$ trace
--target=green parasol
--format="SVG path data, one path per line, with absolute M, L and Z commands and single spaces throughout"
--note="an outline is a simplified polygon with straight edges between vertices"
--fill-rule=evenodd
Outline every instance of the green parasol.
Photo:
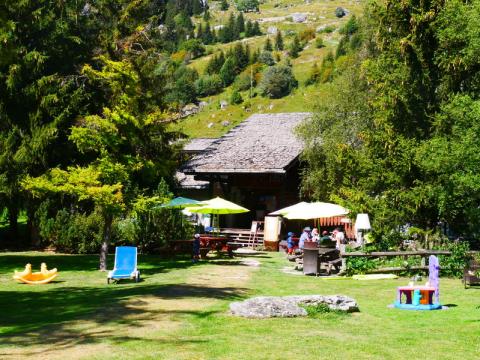
M 193 199 L 182 197 L 176 197 L 166 204 L 159 206 L 161 208 L 169 208 L 182 209 L 187 207 L 196 206 L 200 206 L 204 203 L 202 201 L 198 201 Z
M 192 207 L 187 207 L 186 210 L 192 213 L 212 214 L 217 216 L 217 225 L 218 223 L 218 215 L 231 214 L 235 214 L 248 212 L 251 211 L 241 206 L 229 201 L 223 199 L 217 196 L 216 198 L 202 202 L 203 205 Z

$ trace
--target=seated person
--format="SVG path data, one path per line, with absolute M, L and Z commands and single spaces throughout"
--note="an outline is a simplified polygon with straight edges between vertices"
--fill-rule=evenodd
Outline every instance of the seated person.
M 299 245 L 298 245 L 300 250 L 303 251 L 305 242 L 307 241 L 307 242 L 311 240 L 311 231 L 310 227 L 305 227 L 303 230 L 303 232 L 300 237 L 299 241 Z
M 287 253 L 289 254 L 293 254 L 296 247 L 296 243 L 293 238 L 294 234 L 293 232 L 288 232 L 287 237 Z
M 322 233 L 322 237 L 319 240 L 319 246 L 326 247 L 335 247 L 336 244 L 332 237 L 328 235 L 328 231 L 324 230 Z
M 311 237 L 310 241 L 311 241 L 317 242 L 318 245 L 320 239 L 320 235 L 318 230 L 317 228 L 313 228 L 311 235 Z

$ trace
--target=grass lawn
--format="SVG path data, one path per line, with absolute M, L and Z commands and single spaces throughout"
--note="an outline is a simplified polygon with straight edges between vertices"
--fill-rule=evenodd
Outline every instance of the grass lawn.
M 477 359 L 480 351 L 480 289 L 464 290 L 460 280 L 441 279 L 441 302 L 451 307 L 446 311 L 412 312 L 386 308 L 395 298 L 395 286 L 407 283 L 407 279 L 362 282 L 346 279 L 332 280 L 286 274 L 280 270 L 290 264 L 279 254 L 262 254 L 254 257 L 262 264 L 258 267 L 246 266 L 238 259 L 214 258 L 193 266 L 187 257 L 167 260 L 154 256 L 140 256 L 138 264 L 145 280 L 140 283 L 125 282 L 107 286 L 105 273 L 96 271 L 98 256 L 59 255 L 36 253 L 0 253 L 0 359 L 24 358 L 73 359 L 140 359 L 144 358 L 175 359 L 403 359 L 409 358 L 450 359 Z M 228 305 L 232 301 L 256 295 L 290 295 L 295 294 L 346 294 L 358 300 L 361 312 L 349 315 L 325 314 L 310 318 L 253 320 L 232 317 L 228 313 Z M 18 284 L 11 279 L 14 268 L 19 270 L 29 261 L 36 270 L 42 261 L 61 271 L 57 282 L 39 287 Z

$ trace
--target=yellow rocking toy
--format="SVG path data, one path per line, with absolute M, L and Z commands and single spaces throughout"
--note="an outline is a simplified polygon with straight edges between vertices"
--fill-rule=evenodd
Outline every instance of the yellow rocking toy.
M 24 271 L 20 272 L 15 271 L 13 279 L 20 281 L 27 284 L 46 284 L 50 282 L 58 276 L 57 268 L 48 271 L 46 264 L 42 263 L 40 272 L 32 273 L 32 268 L 31 264 L 27 264 Z

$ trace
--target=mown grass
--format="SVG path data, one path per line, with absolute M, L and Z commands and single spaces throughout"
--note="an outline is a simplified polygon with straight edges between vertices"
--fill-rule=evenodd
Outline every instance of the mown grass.
M 137 284 L 125 281 L 116 285 L 106 285 L 106 274 L 96 271 L 98 256 L 58 255 L 35 253 L 2 253 L 0 257 L 0 358 L 66 358 L 139 359 L 155 357 L 165 359 L 310 359 L 330 358 L 341 359 L 395 359 L 418 358 L 449 359 L 477 359 L 480 346 L 478 339 L 480 332 L 480 289 L 464 290 L 460 281 L 455 279 L 441 279 L 441 301 L 450 308 L 444 311 L 412 312 L 386 308 L 394 300 L 396 287 L 409 281 L 405 279 L 360 282 L 348 279 L 328 279 L 291 275 L 280 271 L 290 264 L 279 254 L 263 254 L 255 258 L 262 264 L 257 268 L 243 265 L 240 259 L 213 258 L 193 266 L 188 258 L 164 259 L 157 256 L 139 256 L 139 266 L 145 280 Z M 340 316 L 333 313 L 319 313 L 307 318 L 253 320 L 233 317 L 228 314 L 229 302 L 259 295 L 294 295 L 298 294 L 344 294 L 357 299 L 361 312 Z M 37 269 L 42 261 L 61 270 L 58 282 L 39 287 L 17 284 L 11 278 L 14 268 L 20 269 L 28 261 Z

